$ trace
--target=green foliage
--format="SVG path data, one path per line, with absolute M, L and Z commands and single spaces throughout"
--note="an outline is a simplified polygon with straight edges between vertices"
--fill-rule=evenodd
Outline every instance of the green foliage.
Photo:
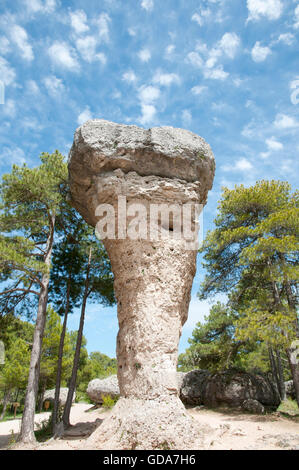
M 39 293 L 41 275 L 47 273 L 49 269 L 45 261 L 47 254 L 47 244 L 54 231 L 54 218 L 58 219 L 62 201 L 62 187 L 66 185 L 67 179 L 67 166 L 62 155 L 57 151 L 52 154 L 44 153 L 40 156 L 41 162 L 39 166 L 32 169 L 24 165 L 20 167 L 14 164 L 11 173 L 4 175 L 0 186 L 0 281 L 6 281 L 5 289 L 0 295 L 0 310 L 2 315 L 19 309 L 24 314 L 25 308 L 30 311 L 32 295 L 38 297 Z
M 59 344 L 62 328 L 60 316 L 49 306 L 47 310 L 47 317 L 42 346 L 42 350 L 40 372 L 40 383 L 44 389 L 52 389 L 55 385 L 57 366 Z M 66 380 L 70 374 L 72 365 L 73 357 L 71 338 L 69 333 L 67 333 L 65 338 L 64 349 L 62 364 L 62 380 Z
M 16 338 L 10 348 L 6 350 L 6 357 L 4 365 L 0 369 L 0 389 L 9 391 L 15 388 L 25 388 L 28 376 L 30 357 L 30 351 L 28 345 L 28 343 L 21 338 Z
M 229 307 L 219 302 L 211 307 L 208 317 L 206 316 L 203 323 L 198 323 L 192 333 L 192 337 L 188 340 L 190 345 L 186 352 L 180 355 L 178 359 L 179 371 L 186 371 L 198 368 L 202 369 L 206 369 L 214 372 L 225 369 L 234 368 L 252 371 L 256 370 L 262 372 L 268 371 L 268 355 L 260 353 L 264 345 L 255 342 L 241 341 L 236 338 L 235 331 L 236 333 L 235 323 L 238 318 L 238 314 Z M 258 362 L 252 358 L 260 357 Z
M 299 200 L 298 191 L 293 193 L 288 183 L 277 181 L 260 181 L 248 189 L 241 185 L 232 190 L 225 188 L 219 204 L 219 213 L 215 221 L 216 229 L 209 233 L 202 247 L 207 274 L 199 294 L 201 299 L 220 292 L 229 292 L 230 305 L 238 314 L 238 320 L 234 323 L 236 327 L 236 339 L 240 341 L 262 341 L 275 348 L 286 348 L 295 339 L 298 332 L 298 323 L 297 310 L 298 306 L 299 240 Z
M 118 397 L 113 398 L 109 395 L 103 395 L 102 398 L 102 407 L 106 409 L 112 409 L 115 405 L 118 400 Z

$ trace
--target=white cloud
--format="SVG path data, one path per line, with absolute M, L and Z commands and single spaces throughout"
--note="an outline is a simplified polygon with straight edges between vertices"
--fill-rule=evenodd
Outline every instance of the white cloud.
M 197 23 L 198 23 L 199 26 L 202 26 L 204 23 L 206 18 L 210 17 L 212 12 L 211 11 L 209 8 L 200 8 L 199 13 L 197 13 L 197 12 L 192 15 L 191 20 Z
M 226 172 L 233 171 L 248 171 L 253 169 L 253 166 L 251 162 L 247 159 L 243 157 L 244 158 L 241 158 L 234 163 L 234 165 L 224 165 L 220 168 L 224 171 L 228 171 Z
M 12 42 L 16 44 L 25 60 L 32 61 L 34 57 L 33 51 L 31 46 L 28 41 L 28 36 L 26 30 L 22 27 L 18 25 L 14 24 L 13 24 L 10 29 L 10 35 Z
M 298 4 L 294 12 L 294 20 L 295 18 L 294 28 L 297 29 L 299 28 L 299 6 Z
M 271 54 L 271 50 L 269 47 L 265 46 L 266 47 L 261 46 L 259 41 L 257 41 L 254 46 L 251 52 L 252 59 L 256 62 L 258 63 L 262 62 Z
M 154 7 L 154 1 L 152 0 L 142 0 L 141 3 L 141 7 L 147 11 L 151 11 Z
M 278 151 L 283 149 L 283 145 L 282 143 L 278 141 L 272 136 L 272 137 L 266 140 L 266 144 L 267 144 L 269 150 L 274 151 Z
M 203 24 L 203 18 L 199 15 L 201 14 L 196 13 L 195 12 L 191 18 L 192 21 L 197 22 L 201 27 Z
M 134 28 L 130 28 L 128 29 L 128 33 L 131 37 L 135 37 L 136 35 L 136 30 L 135 32 Z
M 236 170 L 245 171 L 250 170 L 254 167 L 253 166 L 250 161 L 245 158 L 241 158 L 236 162 L 235 167 Z
M 50 95 L 54 97 L 60 95 L 65 89 L 62 79 L 57 78 L 57 77 L 53 75 L 46 77 L 43 81 L 43 82 L 48 91 Z
M 156 100 L 160 97 L 160 89 L 156 87 L 150 85 L 148 86 L 144 85 L 138 89 L 138 97 L 140 102 L 141 110 L 141 117 L 137 120 L 143 125 L 147 125 L 153 122 L 157 112 L 156 107 L 154 104 Z
M 4 83 L 7 86 L 11 85 L 15 80 L 16 76 L 14 69 L 11 67 L 7 60 L 2 57 L 0 57 L 0 75 L 1 79 Z
M 72 48 L 65 42 L 55 41 L 52 46 L 48 49 L 48 53 L 53 63 L 61 67 L 62 68 L 66 68 L 72 70 L 79 70 L 79 64 L 77 60 L 76 55 Z
M 40 92 L 40 90 L 37 84 L 34 80 L 29 80 L 26 82 L 26 86 L 28 93 L 34 95 L 38 95 Z
M 295 40 L 295 36 L 293 34 L 289 33 L 284 33 L 286 34 L 280 34 L 280 36 L 278 38 L 277 42 L 282 42 L 287 45 L 291 46 L 294 42 Z
M 39 0 L 24 0 L 26 7 L 29 12 L 36 13 L 52 13 L 55 9 L 57 5 L 56 4 L 56 0 L 47 0 L 43 1 Z
M 279 129 L 288 129 L 298 127 L 299 123 L 292 117 L 285 114 L 279 113 L 281 114 L 277 114 L 277 115 L 274 122 L 274 126 Z
M 99 38 L 104 42 L 108 42 L 109 40 L 109 23 L 112 21 L 107 13 L 102 13 L 97 20 L 96 23 L 98 27 L 99 33 Z
M 84 33 L 88 31 L 90 27 L 86 24 L 87 22 L 87 18 L 86 13 L 82 10 L 77 10 L 75 11 L 70 13 L 71 26 L 75 31 L 78 34 Z
M 152 86 L 142 86 L 139 90 L 139 98 L 142 103 L 146 104 L 150 104 L 157 100 L 159 98 L 160 94 L 160 89 L 156 87 Z
M 1 105 L 2 113 L 4 116 L 11 119 L 15 117 L 16 113 L 16 104 L 14 100 L 10 99 L 7 100 L 6 99 L 4 105 Z
M 192 120 L 192 114 L 189 110 L 185 109 L 182 114 L 182 119 L 183 125 L 187 127 L 188 126 L 191 124 Z
M 92 114 L 89 107 L 87 106 L 78 116 L 77 121 L 79 125 L 81 125 L 87 121 L 91 119 L 92 119 Z
M 151 51 L 150 53 L 149 49 L 143 48 L 145 49 L 141 49 L 138 54 L 139 59 L 143 62 L 148 62 L 151 58 Z
M 192 88 L 191 91 L 194 95 L 200 95 L 208 88 L 205 86 L 196 86 Z
M 171 56 L 173 53 L 175 49 L 175 45 L 171 44 L 167 46 L 165 50 L 166 57 L 167 56 Z
M 260 156 L 262 159 L 267 159 L 271 154 L 271 152 L 262 152 L 261 151 Z
M 204 77 L 207 78 L 219 80 L 225 80 L 229 75 L 228 73 L 224 71 L 222 66 L 219 66 L 219 67 L 212 69 L 206 68 L 204 71 Z
M 154 76 L 153 79 L 153 83 L 156 83 L 162 86 L 170 86 L 170 85 L 175 83 L 178 84 L 180 83 L 180 79 L 178 75 L 174 73 L 162 73 L 161 71 L 157 71 Z
M 199 68 L 203 67 L 204 62 L 200 55 L 196 52 L 193 51 L 193 52 L 188 53 L 187 58 L 188 61 L 194 66 Z
M 122 79 L 123 80 L 129 83 L 135 83 L 137 80 L 137 78 L 134 72 L 135 71 L 128 71 L 123 74 Z
M 155 106 L 150 104 L 146 104 L 142 103 L 141 106 L 142 115 L 141 116 L 138 120 L 143 125 L 150 124 L 154 119 L 156 115 L 156 110 Z
M 2 165 L 11 165 L 13 164 L 22 165 L 26 163 L 25 154 L 23 150 L 21 148 L 17 147 L 12 148 L 6 147 L 5 146 L 1 153 L 1 159 L 0 161 Z
M 10 50 L 10 44 L 8 40 L 5 36 L 1 36 L 0 39 L 0 53 L 4 55 L 8 53 Z
M 235 33 L 225 33 L 220 41 L 219 40 L 218 46 L 229 58 L 233 59 L 235 56 L 238 49 L 240 45 L 240 40 L 239 36 Z
M 225 33 L 215 46 L 208 51 L 207 44 L 197 43 L 196 48 L 205 57 L 205 61 L 198 52 L 192 51 L 187 56 L 187 61 L 196 67 L 202 69 L 204 77 L 208 79 L 225 80 L 229 75 L 223 68 L 222 64 L 216 65 L 222 56 L 226 56 L 231 59 L 234 58 L 240 45 L 240 37 L 235 33 Z
M 258 20 L 262 17 L 266 17 L 270 20 L 276 20 L 281 16 L 283 8 L 282 0 L 247 0 L 247 6 L 249 14 L 248 20 Z
M 101 53 L 96 53 L 97 39 L 93 36 L 84 36 L 86 37 L 78 38 L 76 41 L 76 46 L 83 59 L 88 62 L 91 63 L 98 60 L 102 62 L 104 65 L 106 62 L 106 58 L 105 54 Z

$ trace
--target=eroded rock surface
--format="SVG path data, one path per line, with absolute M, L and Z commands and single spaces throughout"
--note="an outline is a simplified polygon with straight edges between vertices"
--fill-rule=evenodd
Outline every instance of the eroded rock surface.
M 138 446 L 143 445 L 147 448 L 161 448 L 163 436 L 167 434 L 167 444 L 172 448 L 183 448 L 196 438 L 192 421 L 185 412 L 178 395 L 178 385 L 176 372 L 178 344 L 182 327 L 187 318 L 193 278 L 195 274 L 197 249 L 186 249 L 186 239 L 173 239 L 171 227 L 160 227 L 161 237 L 155 240 L 139 236 L 134 239 L 119 229 L 119 220 L 124 214 L 119 205 L 119 197 L 125 197 L 127 205 L 138 203 L 146 209 L 145 219 L 148 226 L 150 210 L 153 204 L 177 204 L 181 206 L 186 203 L 205 204 L 208 191 L 212 186 L 215 168 L 214 157 L 208 144 L 200 137 L 188 131 L 166 127 L 145 130 L 137 127 L 117 124 L 101 120 L 93 120 L 83 125 L 76 132 L 69 159 L 70 184 L 73 202 L 86 221 L 94 226 L 98 223 L 97 208 L 102 204 L 110 204 L 116 213 L 116 228 L 115 237 L 110 235 L 103 240 L 110 259 L 115 281 L 114 285 L 118 306 L 119 330 L 117 340 L 118 377 L 121 397 L 112 414 L 95 433 L 99 441 L 107 448 L 132 448 L 135 444 L 130 437 L 136 430 L 143 435 L 137 438 Z M 126 218 L 127 225 L 133 220 L 128 211 Z
M 211 372 L 203 370 L 195 370 L 185 374 L 180 391 L 180 397 L 185 404 L 192 405 L 203 405 L 214 408 L 221 406 L 226 406 L 234 408 L 242 407 L 248 411 L 255 408 L 261 412 L 263 408 L 276 409 L 280 403 L 280 398 L 275 385 L 268 378 L 261 374 L 253 374 L 232 369 L 225 371 L 212 374 Z
M 68 388 L 62 388 L 64 387 L 60 388 L 60 393 L 59 398 L 60 406 L 64 406 L 66 402 L 68 393 Z M 54 401 L 55 393 L 55 389 L 51 389 L 46 391 L 43 398 L 43 403 L 45 403 L 45 401 L 50 401 L 52 404 Z M 73 401 L 74 403 L 76 396 L 76 395 L 74 392 Z
M 103 401 L 103 397 L 108 395 L 113 398 L 118 397 L 120 393 L 119 390 L 117 375 L 113 375 L 103 379 L 94 379 L 89 382 L 86 392 L 92 401 L 97 404 L 101 404 Z

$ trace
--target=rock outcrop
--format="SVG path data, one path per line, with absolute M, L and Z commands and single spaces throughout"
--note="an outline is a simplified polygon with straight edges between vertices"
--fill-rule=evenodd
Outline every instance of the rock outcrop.
M 260 374 L 252 374 L 235 370 L 230 370 L 214 374 L 206 370 L 194 370 L 186 373 L 180 372 L 177 373 L 177 379 L 179 395 L 183 403 L 190 406 L 198 406 L 203 405 L 216 408 L 220 406 L 226 406 L 234 408 L 242 408 L 243 410 L 255 413 L 263 413 L 265 409 L 275 409 L 279 406 L 280 400 L 275 385 L 267 378 Z M 108 395 L 115 397 L 120 395 L 118 384 L 117 376 L 114 375 L 104 379 L 94 379 L 88 384 L 87 393 L 92 401 L 98 404 L 102 404 L 102 395 Z
M 60 406 L 64 406 L 66 402 L 68 393 L 68 388 L 60 388 L 60 394 L 59 396 Z M 45 402 L 46 401 L 50 401 L 52 404 L 54 401 L 55 393 L 55 389 L 50 389 L 52 390 L 47 390 L 44 395 L 43 402 L 44 404 Z M 74 403 L 76 397 L 76 393 L 74 393 L 73 400 Z
M 286 394 L 287 398 L 290 398 L 294 400 L 296 399 L 296 394 L 293 380 L 290 380 L 285 382 L 285 386 Z
M 263 375 L 259 374 L 255 374 L 234 370 L 229 370 L 213 374 L 204 370 L 195 370 L 185 374 L 180 392 L 181 399 L 185 404 L 192 405 L 203 405 L 214 408 L 221 406 L 227 406 L 235 408 L 243 407 L 249 411 L 249 405 L 253 410 L 254 406 L 253 401 L 258 402 L 261 406 L 256 405 L 256 409 L 262 410 L 262 407 L 272 409 L 276 409 L 280 403 L 280 399 L 275 385 L 267 378 Z
M 197 247 L 190 243 L 191 232 L 196 233 L 196 217 L 189 215 L 189 235 L 185 236 L 186 221 L 182 215 L 184 205 L 206 204 L 208 190 L 212 187 L 215 168 L 214 157 L 208 144 L 200 137 L 188 131 L 166 127 L 147 130 L 132 126 L 121 125 L 101 120 L 94 120 L 86 123 L 77 130 L 69 158 L 70 185 L 73 203 L 88 223 L 97 227 L 109 256 L 114 274 L 114 285 L 118 306 L 119 331 L 117 341 L 118 377 L 121 397 L 114 408 L 111 417 L 94 433 L 106 449 L 155 448 L 168 446 L 172 448 L 190 448 L 199 436 L 179 399 L 176 370 L 178 344 L 182 327 L 187 320 L 192 284 L 196 268 Z M 153 231 L 152 212 L 158 207 L 160 212 L 162 203 L 168 210 L 167 222 L 161 215 Z M 110 225 L 106 234 L 98 229 L 105 211 L 110 214 L 104 225 Z
M 95 379 L 89 382 L 86 392 L 89 396 L 90 400 L 97 404 L 102 404 L 103 400 L 103 397 L 108 395 L 114 398 L 119 396 L 120 394 L 118 383 L 117 375 L 113 375 L 103 379 Z

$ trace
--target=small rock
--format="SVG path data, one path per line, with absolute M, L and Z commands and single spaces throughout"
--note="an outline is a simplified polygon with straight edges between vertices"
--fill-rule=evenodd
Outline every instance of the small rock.
M 246 399 L 242 404 L 242 409 L 249 412 L 256 414 L 263 414 L 265 411 L 264 407 L 259 401 L 252 399 Z

